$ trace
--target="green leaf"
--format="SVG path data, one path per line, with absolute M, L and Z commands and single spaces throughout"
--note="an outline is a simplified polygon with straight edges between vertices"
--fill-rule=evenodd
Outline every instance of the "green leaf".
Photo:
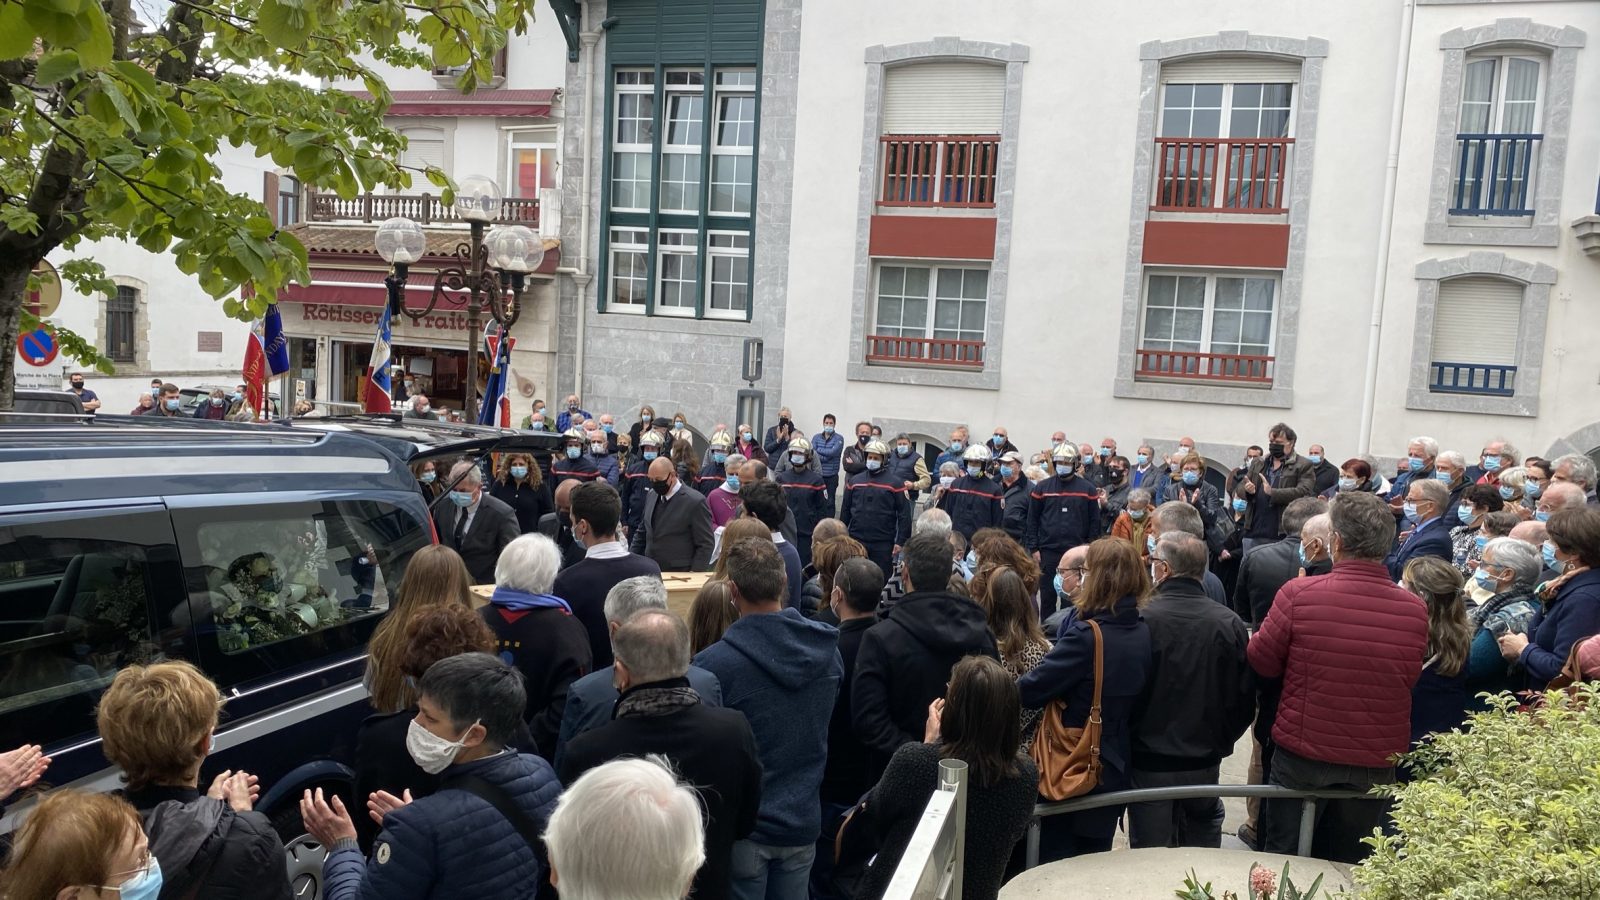
M 104 73 L 100 73 L 97 77 L 106 97 L 112 104 L 121 120 L 134 130 L 138 130 L 140 126 L 138 118 L 129 100 L 115 79 Z
M 311 33 L 314 21 L 308 10 L 297 0 L 263 0 L 258 15 L 257 26 L 262 36 L 281 49 L 298 49 L 305 44 Z
M 141 93 L 153 99 L 158 94 L 158 84 L 153 74 L 145 68 L 131 61 L 125 60 L 118 60 L 112 63 L 112 68 L 129 84 Z
M 276 229 L 271 220 L 263 216 L 254 216 L 245 221 L 246 229 L 251 237 L 262 239 L 269 237 Z
M 95 2 L 86 2 L 79 14 L 78 26 L 83 30 L 75 46 L 85 69 L 100 69 L 110 64 L 113 54 L 113 44 L 110 26 L 99 3 Z
M 441 169 L 430 166 L 425 169 L 424 174 L 428 181 L 435 186 L 442 188 L 447 188 L 451 186 L 451 182 L 449 176 Z
M 0 59 L 14 59 L 26 57 L 33 54 L 37 32 L 25 19 L 22 3 L 14 2 L 0 2 Z
M 42 84 L 54 84 L 78 74 L 83 69 L 77 52 L 68 48 L 50 52 L 40 60 L 35 76 L 35 82 Z

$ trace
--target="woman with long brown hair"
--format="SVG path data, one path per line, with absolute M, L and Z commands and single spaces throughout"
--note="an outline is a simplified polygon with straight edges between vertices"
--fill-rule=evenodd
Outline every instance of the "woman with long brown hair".
M 496 477 L 490 489 L 490 495 L 512 507 L 516 512 L 520 533 L 536 532 L 541 516 L 556 511 L 549 487 L 544 483 L 539 466 L 535 464 L 531 456 L 525 453 L 514 452 L 504 455 L 496 469 Z
M 835 572 L 846 559 L 866 557 L 864 545 L 847 535 L 827 539 L 812 547 L 812 565 L 817 571 L 816 583 L 820 590 L 817 608 L 812 618 L 836 626 L 840 620 L 831 607 L 830 600 L 833 593 Z
M 0 896 L 7 900 L 58 900 L 62 897 L 82 898 L 117 897 L 127 900 L 152 900 L 159 895 L 163 877 L 157 860 L 151 855 L 138 813 L 127 801 L 116 795 L 61 789 L 46 795 L 18 829 L 10 863 L 0 874 Z
M 772 541 L 772 531 L 755 518 L 746 516 L 734 519 L 722 531 L 717 557 L 713 566 L 713 578 L 719 580 L 727 579 L 727 559 L 731 548 L 743 539 L 757 537 Z
M 1010 567 L 1001 566 L 990 569 L 983 592 L 974 595 L 975 600 L 985 611 L 990 629 L 994 634 L 1002 665 L 1013 679 L 1019 679 L 1038 665 L 1044 658 L 1051 646 L 1041 627 L 1033 600 L 1033 595 L 1020 575 Z M 1021 709 L 1022 745 L 1025 751 L 1031 746 L 1041 709 L 1034 707 Z
M 692 602 L 688 619 L 692 653 L 696 654 L 720 640 L 727 629 L 738 618 L 733 601 L 730 583 L 724 579 L 711 579 L 704 584 Z
M 430 459 L 411 464 L 411 470 L 418 483 L 418 488 L 427 503 L 431 503 L 443 493 L 444 485 L 439 479 L 441 468 L 435 460 Z
M 1429 634 L 1423 671 L 1412 689 L 1411 722 L 1411 740 L 1413 747 L 1429 734 L 1448 731 L 1459 726 L 1465 721 L 1470 698 L 1467 688 L 1468 662 L 1474 631 L 1467 615 L 1462 595 L 1463 576 L 1449 561 L 1433 557 L 1422 557 L 1409 561 L 1402 575 L 1402 586 L 1423 600 L 1428 612 Z
M 1093 793 L 1125 790 L 1130 785 L 1131 719 L 1139 695 L 1149 677 L 1152 665 L 1150 632 L 1138 613 L 1151 594 L 1150 578 L 1138 552 L 1127 542 L 1113 538 L 1101 538 L 1089 546 L 1082 586 L 1059 630 L 1057 641 L 1041 663 L 1018 681 L 1022 705 L 1043 707 L 1053 699 L 1063 700 L 1062 725 L 1068 729 L 1085 727 L 1094 696 L 1096 634 L 1090 623 L 1097 625 L 1103 645 L 1101 773 Z M 1045 818 L 1041 838 L 1041 862 L 1110 849 L 1120 809 L 1110 807 Z
M 439 606 L 453 606 L 468 610 L 472 609 L 471 578 L 460 556 L 451 548 L 441 545 L 430 545 L 413 554 L 394 593 L 395 601 L 369 640 L 366 680 L 371 704 L 378 713 L 386 713 L 408 708 L 415 700 L 414 691 L 404 685 L 399 663 L 406 649 L 404 634 L 411 620 L 427 609 Z
M 999 567 L 1008 568 L 1021 578 L 1031 597 L 1037 590 L 1040 578 L 1040 568 L 1023 546 L 1001 528 L 983 528 L 974 533 L 971 542 L 971 548 L 977 559 L 976 569 L 969 584 L 970 596 L 975 599 L 981 596 L 987 588 L 987 583 L 991 573 Z

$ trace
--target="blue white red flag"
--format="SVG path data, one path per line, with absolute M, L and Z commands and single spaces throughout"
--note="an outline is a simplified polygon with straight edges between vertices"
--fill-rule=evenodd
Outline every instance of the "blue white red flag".
M 391 313 L 387 304 L 381 313 L 367 373 L 365 379 L 363 396 L 364 410 L 369 413 L 386 413 L 394 411 L 391 400 L 391 368 L 393 363 L 391 344 Z
M 283 330 L 283 323 L 278 307 L 275 303 L 269 305 L 264 322 L 263 346 L 267 371 L 268 375 L 273 377 L 286 373 L 290 368 L 287 340 Z
M 514 347 L 515 339 L 510 337 L 504 328 L 491 321 L 485 329 L 485 354 L 492 362 L 477 423 L 509 428 L 511 419 L 511 407 L 509 395 L 510 371 L 510 352 Z

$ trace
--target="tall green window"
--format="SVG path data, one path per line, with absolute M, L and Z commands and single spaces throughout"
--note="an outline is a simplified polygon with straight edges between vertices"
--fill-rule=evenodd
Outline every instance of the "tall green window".
M 695 66 L 657 64 L 653 66 L 616 66 L 611 69 L 603 230 L 605 281 L 602 311 L 695 318 L 748 320 L 750 315 L 752 224 L 754 207 L 758 96 L 756 66 L 707 64 Z

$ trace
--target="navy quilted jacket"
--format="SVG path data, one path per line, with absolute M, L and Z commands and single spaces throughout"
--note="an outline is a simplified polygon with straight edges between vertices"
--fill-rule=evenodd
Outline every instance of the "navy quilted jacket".
M 356 847 L 337 847 L 324 863 L 324 900 L 407 900 L 467 898 L 474 900 L 532 900 L 546 876 L 543 865 L 510 823 L 485 800 L 461 790 L 450 789 L 422 798 L 386 816 L 371 858 L 364 861 Z M 442 777 L 447 780 L 457 774 L 471 774 L 502 787 L 542 832 L 563 788 L 548 763 L 537 756 L 507 752 L 447 769 Z

